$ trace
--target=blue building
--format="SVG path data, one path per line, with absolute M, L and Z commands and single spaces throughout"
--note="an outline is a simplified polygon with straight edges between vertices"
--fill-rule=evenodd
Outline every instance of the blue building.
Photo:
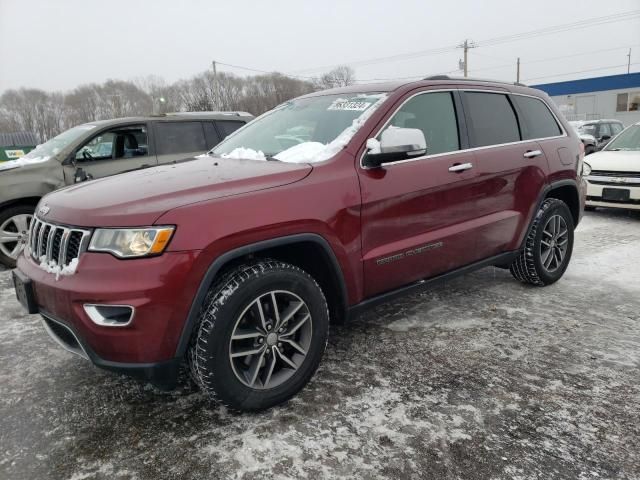
M 622 121 L 626 126 L 640 121 L 640 72 L 627 74 L 615 75 L 561 82 L 537 85 L 531 87 L 545 91 L 555 102 L 568 120 L 616 119 Z

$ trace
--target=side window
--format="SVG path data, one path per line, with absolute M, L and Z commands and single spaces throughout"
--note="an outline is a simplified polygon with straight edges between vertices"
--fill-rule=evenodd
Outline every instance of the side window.
M 133 126 L 119 127 L 101 133 L 95 136 L 80 148 L 76 154 L 76 160 L 81 161 L 109 160 L 116 159 L 138 157 L 148 155 L 147 128 L 143 125 Z
M 620 124 L 616 123 L 612 123 L 611 126 L 612 131 L 612 135 L 616 135 L 622 131 L 623 130 L 623 126 Z
M 519 127 L 515 113 L 506 95 L 502 94 L 475 92 L 466 92 L 466 98 L 472 125 L 472 136 L 473 146 L 478 147 L 520 141 Z
M 521 120 L 522 126 L 522 140 L 552 137 L 563 134 L 557 122 L 547 106 L 540 100 L 536 98 L 517 95 L 512 95 L 511 99 L 514 103 L 522 116 Z
M 246 123 L 238 121 L 233 121 L 222 120 L 218 121 L 215 121 L 222 135 L 223 139 L 243 126 Z
M 460 147 L 456 114 L 452 94 L 448 92 L 437 92 L 417 95 L 405 103 L 394 115 L 391 120 L 388 128 L 394 127 L 415 128 L 423 131 L 427 146 L 427 154 L 430 155 L 458 150 Z
M 160 122 L 156 123 L 156 142 L 158 155 L 188 153 L 207 150 L 203 127 L 200 121 L 190 121 L 188 122 Z
M 202 124 L 204 128 L 206 137 L 207 149 L 210 149 L 217 145 L 221 140 L 221 139 L 213 123 L 209 121 L 204 121 Z
M 601 138 L 606 135 L 607 136 L 611 136 L 611 130 L 608 123 L 600 123 L 598 129 L 598 137 Z
M 617 98 L 616 109 L 617 112 L 626 112 L 627 110 L 628 105 L 629 95 L 628 93 L 619 93 L 621 94 L 617 94 Z

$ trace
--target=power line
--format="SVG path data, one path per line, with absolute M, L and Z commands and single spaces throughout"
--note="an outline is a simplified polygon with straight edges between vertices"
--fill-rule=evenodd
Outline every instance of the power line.
M 534 77 L 526 79 L 525 82 L 528 82 L 532 80 L 536 80 L 541 79 L 554 77 L 571 75 L 576 74 L 609 69 L 625 67 L 629 66 L 640 65 L 640 62 L 635 62 L 635 63 L 615 65 L 584 70 L 563 73 L 537 77 Z
M 504 36 L 492 38 L 476 42 L 478 47 L 489 46 L 545 35 L 557 33 L 615 22 L 626 21 L 640 18 L 640 9 L 601 17 L 592 18 L 570 23 Z M 296 70 L 296 72 L 304 72 L 328 69 L 341 65 L 361 66 L 400 60 L 417 58 L 423 56 L 432 55 L 450 52 L 456 50 L 457 44 L 443 47 L 388 56 L 348 62 Z

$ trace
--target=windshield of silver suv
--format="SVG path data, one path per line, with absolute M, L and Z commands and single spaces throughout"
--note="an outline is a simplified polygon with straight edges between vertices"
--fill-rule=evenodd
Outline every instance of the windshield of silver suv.
M 93 125 L 81 125 L 70 129 L 49 140 L 45 143 L 38 146 L 26 155 L 16 160 L 0 163 L 0 170 L 6 170 L 18 167 L 23 165 L 44 162 L 56 155 L 83 135 L 89 130 L 96 127 Z
M 292 163 L 323 161 L 333 156 L 346 145 L 364 122 L 386 98 L 386 94 L 380 93 L 371 94 L 357 93 L 316 96 L 287 102 L 268 112 L 233 134 L 211 151 L 210 155 L 234 158 L 261 160 L 273 159 Z
M 640 125 L 633 125 L 621 133 L 612 141 L 606 146 L 604 150 L 609 151 L 640 151 Z

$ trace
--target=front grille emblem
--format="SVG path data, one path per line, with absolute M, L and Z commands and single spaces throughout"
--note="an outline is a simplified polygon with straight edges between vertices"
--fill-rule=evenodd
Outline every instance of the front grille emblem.
M 40 216 L 45 216 L 49 213 L 50 209 L 50 207 L 49 206 L 45 204 L 39 208 L 38 212 Z

